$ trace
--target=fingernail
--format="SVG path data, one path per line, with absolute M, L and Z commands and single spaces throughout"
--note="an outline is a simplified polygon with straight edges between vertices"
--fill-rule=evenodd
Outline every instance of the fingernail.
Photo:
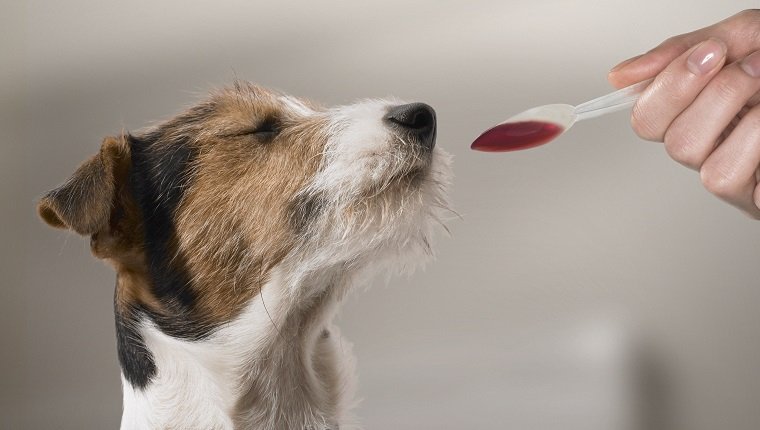
M 760 51 L 756 51 L 743 59 L 740 64 L 740 67 L 750 76 L 754 78 L 760 77 Z
M 613 67 L 610 71 L 610 73 L 619 71 L 621 69 L 630 64 L 641 57 L 643 54 L 642 55 L 638 55 L 634 57 L 628 59 L 624 61 Z
M 697 75 L 703 75 L 707 74 L 717 67 L 723 60 L 726 55 L 726 45 L 718 39 L 708 39 L 697 46 L 688 57 L 687 62 L 687 66 L 691 72 Z

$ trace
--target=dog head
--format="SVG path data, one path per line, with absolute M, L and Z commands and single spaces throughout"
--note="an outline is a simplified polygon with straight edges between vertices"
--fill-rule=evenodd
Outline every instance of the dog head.
M 142 133 L 105 138 L 99 153 L 84 162 L 67 182 L 45 195 L 38 205 L 39 215 L 49 224 L 90 236 L 93 254 L 112 263 L 119 273 L 116 303 L 123 314 L 147 313 L 165 333 L 185 338 L 201 338 L 232 317 L 261 289 L 272 268 L 293 255 L 304 273 L 331 265 L 410 260 L 397 257 L 414 253 L 413 261 L 428 253 L 429 231 L 446 206 L 446 185 L 449 175 L 449 157 L 435 145 L 436 115 L 430 106 L 375 99 L 329 109 L 249 84 L 241 83 L 220 91 L 176 117 Z

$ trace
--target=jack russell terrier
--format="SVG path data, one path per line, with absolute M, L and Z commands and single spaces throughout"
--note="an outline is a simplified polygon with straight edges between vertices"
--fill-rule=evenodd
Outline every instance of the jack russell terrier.
M 451 158 L 435 144 L 436 120 L 434 109 L 422 103 L 405 104 L 390 100 L 370 100 L 330 109 L 239 81 L 174 118 L 144 132 L 105 138 L 98 153 L 84 162 L 67 182 L 42 197 L 37 210 L 45 223 L 89 236 L 93 255 L 112 264 L 117 272 L 114 301 L 117 343 L 123 386 L 122 429 L 263 429 L 336 430 L 355 426 L 352 416 L 353 361 L 349 346 L 331 323 L 340 302 L 353 285 L 367 283 L 371 275 L 411 268 L 431 255 L 430 235 L 448 209 L 447 194 Z

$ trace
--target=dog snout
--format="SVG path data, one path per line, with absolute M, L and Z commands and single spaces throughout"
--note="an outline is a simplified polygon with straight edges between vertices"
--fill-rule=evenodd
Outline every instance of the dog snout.
M 436 118 L 434 109 L 425 103 L 411 103 L 392 107 L 388 111 L 385 120 L 396 128 L 412 136 L 416 137 L 416 141 L 421 145 L 429 149 L 433 148 L 435 144 L 436 124 Z

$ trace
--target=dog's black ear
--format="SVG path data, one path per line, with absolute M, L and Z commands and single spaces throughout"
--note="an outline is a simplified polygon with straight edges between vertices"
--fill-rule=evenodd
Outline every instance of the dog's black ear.
M 117 172 L 124 163 L 128 163 L 130 157 L 128 145 L 124 137 L 106 137 L 103 142 L 99 153 L 85 161 L 64 184 L 46 194 L 38 204 L 38 212 L 41 218 L 48 224 L 54 227 L 71 229 L 82 235 L 92 235 L 107 226 L 115 198 L 116 182 L 119 176 Z

